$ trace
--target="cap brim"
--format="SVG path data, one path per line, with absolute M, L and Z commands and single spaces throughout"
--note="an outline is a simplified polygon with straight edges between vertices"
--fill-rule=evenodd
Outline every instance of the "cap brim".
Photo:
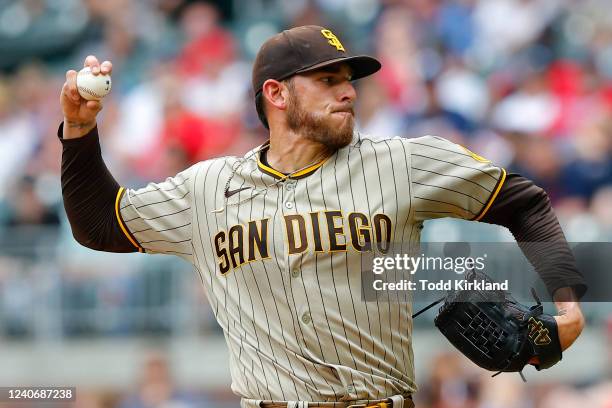
M 295 72 L 296 74 L 308 72 L 339 63 L 346 63 L 352 68 L 352 79 L 354 80 L 368 76 L 380 70 L 382 65 L 376 58 L 365 55 L 360 55 L 358 56 L 343 57 L 325 61 L 299 70 Z

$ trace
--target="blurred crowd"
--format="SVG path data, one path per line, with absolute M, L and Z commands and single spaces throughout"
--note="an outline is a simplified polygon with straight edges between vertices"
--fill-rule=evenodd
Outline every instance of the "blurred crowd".
M 112 94 L 106 98 L 100 125 L 106 161 L 120 183 L 131 187 L 172 175 L 196 161 L 226 154 L 241 154 L 267 137 L 255 114 L 250 86 L 250 64 L 259 45 L 270 35 L 286 27 L 312 23 L 331 27 L 352 51 L 372 53 L 384 63 L 381 73 L 357 83 L 359 129 L 377 137 L 439 135 L 463 144 L 500 165 L 531 178 L 547 190 L 561 218 L 589 225 L 577 239 L 593 240 L 612 227 L 612 84 L 612 10 L 605 0 L 296 0 L 220 1 L 26 0 L 3 2 L 0 8 L 0 142 L 0 191 L 3 225 L 37 224 L 56 225 L 60 222 L 59 166 L 60 146 L 54 138 L 61 117 L 57 100 L 66 69 L 79 69 L 86 55 L 93 54 L 114 64 Z
M 533 384 L 529 382 L 529 372 L 528 382 L 524 383 L 516 373 L 507 373 L 491 378 L 491 374 L 476 367 L 463 356 L 453 351 L 438 354 L 432 363 L 428 377 L 422 380 L 423 385 L 417 396 L 417 408 L 424 408 L 587 408 L 608 408 L 612 406 L 612 378 L 603 379 L 594 374 L 592 378 L 576 380 L 574 384 L 561 384 L 550 381 Z
M 228 154 L 240 155 L 268 138 L 255 113 L 250 84 L 251 62 L 260 44 L 276 32 L 295 25 L 316 24 L 331 28 L 352 52 L 373 54 L 384 63 L 378 75 L 356 82 L 358 128 L 374 137 L 437 135 L 456 141 L 511 171 L 525 175 L 547 190 L 570 241 L 612 241 L 612 9 L 606 0 L 144 0 L 7 0 L 0 2 L 0 229 L 0 321 L 2 334 L 21 336 L 21 323 L 6 325 L 36 298 L 28 280 L 55 270 L 63 283 L 47 282 L 49 287 L 61 287 L 63 307 L 78 311 L 99 303 L 108 311 L 115 305 L 135 302 L 130 288 L 148 286 L 129 273 L 143 267 L 142 261 L 119 262 L 84 254 L 71 239 L 62 206 L 60 180 L 61 145 L 55 138 L 61 115 L 58 99 L 66 69 L 79 69 L 88 54 L 113 62 L 113 87 L 98 121 L 105 161 L 120 184 L 135 187 L 173 175 L 197 161 Z M 423 408 L 487 408 L 612 407 L 610 384 L 594 381 L 577 390 L 566 386 L 534 386 L 527 391 L 513 376 L 484 382 L 453 355 L 439 355 L 419 397 Z M 132 396 L 103 402 L 95 392 L 84 406 L 153 407 L 166 397 L 167 406 L 206 406 L 192 395 L 173 393 L 165 361 L 156 357 L 144 366 L 143 387 Z M 72 326 L 62 328 L 68 334 L 126 332 L 125 327 L 106 321 L 98 328 L 74 326 L 74 321 L 89 322 L 90 314 L 80 319 L 69 317 Z M 51 265 L 46 254 L 32 254 L 33 242 L 51 234 L 50 243 L 64 256 Z M 168 333 L 165 320 L 144 331 Z M 17 245 L 16 255 L 6 252 Z
M 602 372 L 594 371 L 590 376 L 563 382 L 546 380 L 546 372 L 536 373 L 535 369 L 526 368 L 527 383 L 516 373 L 504 373 L 491 379 L 491 373 L 480 369 L 455 350 L 444 350 L 433 355 L 433 359 L 428 363 L 425 375 L 416 379 L 420 389 L 414 398 L 416 408 L 612 408 L 612 369 Z M 82 390 L 75 408 L 165 408 L 232 407 L 237 406 L 237 398 L 222 390 L 206 393 L 179 384 L 167 359 L 158 351 L 150 351 L 140 367 L 138 379 L 132 389 L 127 392 Z M 612 364 L 612 347 L 607 355 L 602 357 Z M 612 343 L 612 320 L 606 335 Z
M 417 379 L 421 386 L 414 399 L 417 408 L 612 408 L 612 372 L 608 372 L 608 377 L 601 379 L 596 372 L 591 378 L 578 380 L 573 384 L 561 384 L 550 381 L 531 383 L 524 383 L 516 373 L 506 373 L 491 379 L 491 374 L 477 367 L 454 350 L 437 353 L 428 368 L 427 377 Z M 237 406 L 237 399 L 226 392 L 212 393 L 203 393 L 183 387 L 176 383 L 167 359 L 157 352 L 151 352 L 142 365 L 137 383 L 128 393 L 83 391 L 75 408 L 109 407 L 126 408 L 160 408 L 171 407 L 182 408 L 213 407 L 217 408 Z M 540 375 L 530 371 L 527 376 Z

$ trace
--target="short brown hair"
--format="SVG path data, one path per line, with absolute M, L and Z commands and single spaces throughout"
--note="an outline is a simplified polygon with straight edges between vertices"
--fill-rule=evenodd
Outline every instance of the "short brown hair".
M 263 92 L 259 91 L 255 96 L 255 105 L 258 116 L 265 128 L 269 130 L 269 125 L 267 119 L 265 110 Z

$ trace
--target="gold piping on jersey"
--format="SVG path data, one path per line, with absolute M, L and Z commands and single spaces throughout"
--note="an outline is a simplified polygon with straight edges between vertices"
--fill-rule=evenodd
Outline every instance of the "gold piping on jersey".
M 266 174 L 267 174 L 276 178 L 278 178 L 283 179 L 288 177 L 284 174 L 275 170 L 272 168 L 262 163 L 260 159 L 258 159 L 257 163 L 260 170 Z
M 125 225 L 121 217 L 119 208 L 119 204 L 123 195 L 125 191 L 124 187 L 120 187 L 116 196 L 115 207 L 115 211 L 118 222 L 120 227 L 124 234 L 132 244 L 137 248 L 140 253 L 144 252 L 143 248 L 138 244 L 136 240 L 129 231 Z
M 294 173 L 287 175 L 274 169 L 271 167 L 261 162 L 260 158 L 258 158 L 257 163 L 259 169 L 266 174 L 279 179 L 287 179 L 285 178 L 294 179 L 298 179 L 303 178 L 313 173 L 325 163 L 329 158 L 328 157 L 313 165 Z
M 290 178 L 299 178 L 304 177 L 310 174 L 311 174 L 319 168 L 327 161 L 329 157 L 327 157 L 318 163 L 291 175 Z
M 502 167 L 502 174 L 498 183 L 494 191 L 486 205 L 483 209 L 479 215 L 472 219 L 474 221 L 478 221 L 482 219 L 489 209 L 493 203 L 501 189 L 505 181 L 506 175 L 506 171 Z
M 492 162 L 491 161 L 473 152 L 464 146 L 462 145 L 458 145 L 462 148 L 475 160 L 479 162 L 487 164 Z

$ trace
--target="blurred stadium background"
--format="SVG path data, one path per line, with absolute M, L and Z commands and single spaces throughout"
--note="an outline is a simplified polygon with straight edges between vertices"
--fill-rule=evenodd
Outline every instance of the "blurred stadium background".
M 231 394 L 224 339 L 213 318 L 196 274 L 186 263 L 169 257 L 101 254 L 78 246 L 72 239 L 62 206 L 59 178 L 61 150 L 55 136 L 61 117 L 58 100 L 65 70 L 80 67 L 87 54 L 114 61 L 113 92 L 106 99 L 100 122 L 105 161 L 122 185 L 135 187 L 173 175 L 193 162 L 224 154 L 240 154 L 267 138 L 256 116 L 250 92 L 250 64 L 261 42 L 285 27 L 313 23 L 331 27 L 352 51 L 373 53 L 385 65 L 378 75 L 358 83 L 358 126 L 367 134 L 412 137 L 431 133 L 457 141 L 503 166 L 531 178 L 548 191 L 570 241 L 612 241 L 612 8 L 607 0 L 233 0 L 206 1 L 156 0 L 0 0 L 0 386 L 53 385 L 78 386 L 77 407 L 238 407 L 238 399 Z M 544 373 L 527 370 L 528 383 L 523 384 L 518 376 L 504 375 L 492 379 L 451 351 L 428 317 L 417 319 L 414 336 L 419 408 L 612 408 L 612 322 L 609 304 L 585 304 L 589 327 L 560 365 Z M 509 233 L 493 226 L 441 220 L 427 223 L 425 238 L 431 241 L 456 240 L 504 241 Z

